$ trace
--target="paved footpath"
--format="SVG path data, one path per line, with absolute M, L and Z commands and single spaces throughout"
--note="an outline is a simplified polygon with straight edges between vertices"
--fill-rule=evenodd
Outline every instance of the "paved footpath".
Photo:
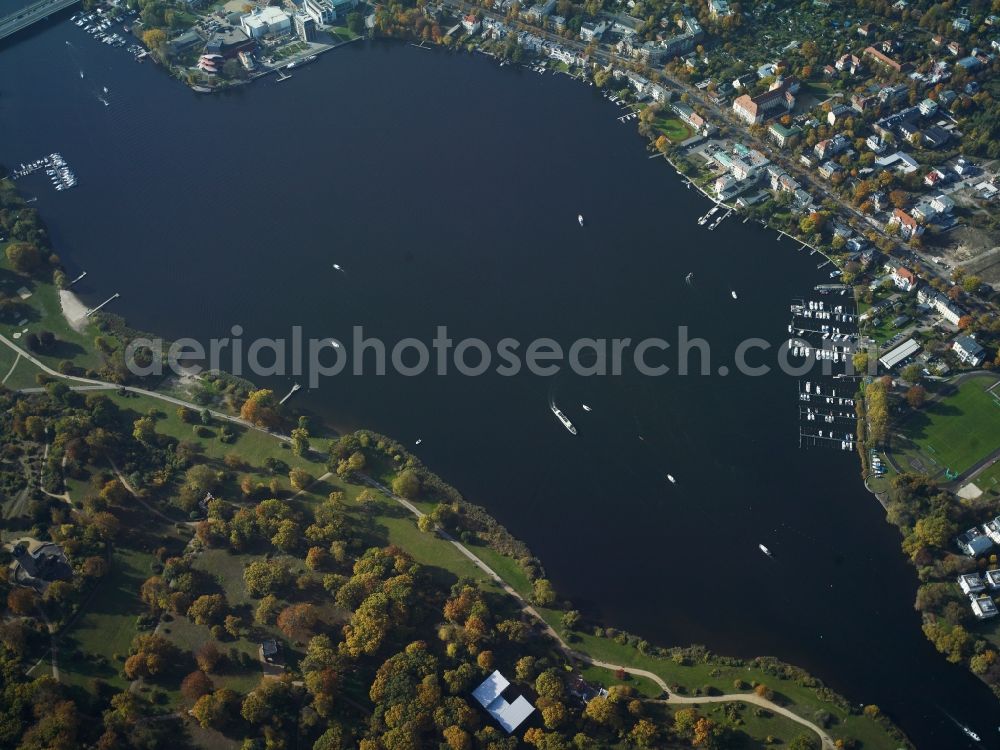
M 698 697 L 682 696 L 671 694 L 665 681 L 655 673 L 642 669 L 604 662 L 572 649 L 526 600 L 483 561 L 460 542 L 439 528 L 436 533 L 451 544 L 519 603 L 523 612 L 540 624 L 544 630 L 559 646 L 564 653 L 585 663 L 615 671 L 621 671 L 652 680 L 669 697 L 657 701 L 670 704 L 696 704 L 737 701 L 751 703 L 788 718 L 813 731 L 820 739 L 824 750 L 835 750 L 835 742 L 823 729 L 788 709 L 753 693 L 740 693 Z M 190 402 L 148 390 L 91 379 L 64 375 L 50 368 L 1 334 L 0 342 L 27 359 L 38 368 L 56 378 L 78 383 L 78 390 L 104 390 L 111 389 L 128 391 L 199 411 L 204 408 Z M 418 518 L 426 515 L 411 502 L 395 494 L 386 486 L 367 476 L 362 476 L 364 481 L 401 505 Z M 212 416 L 272 435 L 277 439 L 289 442 L 291 437 L 260 428 L 240 418 L 220 412 L 209 410 Z M 22 392 L 42 392 L 42 388 L 29 388 Z

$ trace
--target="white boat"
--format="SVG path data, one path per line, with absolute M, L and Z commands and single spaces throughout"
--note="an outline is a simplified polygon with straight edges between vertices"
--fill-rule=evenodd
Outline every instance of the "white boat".
M 549 406 L 552 412 L 562 424 L 571 434 L 576 435 L 577 431 L 575 427 L 569 419 L 559 410 L 557 406 L 554 403 Z
M 422 443 L 422 439 L 418 439 L 415 441 L 415 445 L 419 445 Z
M 976 742 L 980 742 L 981 740 L 978 734 L 973 731 L 969 727 L 962 725 L 961 728 L 964 733 Z
M 686 283 L 690 285 L 692 281 L 694 276 L 694 272 L 690 272 L 685 278 Z
M 672 484 L 676 484 L 676 479 L 670 474 L 666 474 L 667 478 Z
M 761 544 L 759 544 L 759 549 L 766 555 L 770 557 L 772 556 L 770 551 L 765 545 Z
M 332 267 L 336 270 L 339 271 L 343 271 L 343 270 L 340 264 L 334 263 Z
M 578 214 L 578 222 L 581 227 L 585 226 L 584 225 L 584 218 L 582 214 Z
M 591 412 L 593 410 L 592 409 L 589 405 L 583 404 L 581 404 L 582 408 L 587 412 Z
M 734 300 L 738 299 L 737 293 L 735 291 L 731 291 L 731 295 Z
M 108 93 L 108 89 L 107 86 L 105 86 L 103 87 L 103 91 L 106 95 Z

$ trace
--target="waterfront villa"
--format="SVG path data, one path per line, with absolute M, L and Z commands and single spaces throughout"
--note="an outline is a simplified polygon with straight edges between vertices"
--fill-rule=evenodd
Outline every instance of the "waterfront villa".
M 982 597 L 970 597 L 971 601 L 971 605 L 974 615 L 979 619 L 985 619 L 993 617 L 997 615 L 997 607 L 993 600 L 987 595 Z
M 976 574 L 964 574 L 959 576 L 957 580 L 963 593 L 968 594 L 976 594 L 985 590 L 986 586 L 982 579 Z
M 502 694 L 511 683 L 497 670 L 488 677 L 473 691 L 472 695 L 481 706 L 510 734 L 528 718 L 535 708 L 524 696 L 518 696 L 512 704 L 503 698 Z
M 985 358 L 985 351 L 981 345 L 974 339 L 970 336 L 964 335 L 956 338 L 952 345 L 952 349 L 960 361 L 977 368 Z
M 478 32 L 481 27 L 481 23 L 475 15 L 471 13 L 463 16 L 461 24 L 467 34 L 472 35 Z
M 994 541 L 977 527 L 973 527 L 968 530 L 957 537 L 956 544 L 961 551 L 968 556 L 974 558 L 990 550 L 994 545 Z

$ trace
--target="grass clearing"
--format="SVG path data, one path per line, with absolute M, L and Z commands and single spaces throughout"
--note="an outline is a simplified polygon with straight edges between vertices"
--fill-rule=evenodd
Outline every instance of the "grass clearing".
M 124 659 L 137 632 L 136 618 L 146 610 L 139 598 L 139 588 L 150 574 L 154 558 L 151 553 L 139 550 L 120 548 L 113 552 L 111 571 L 99 584 L 90 601 L 84 605 L 84 612 L 65 634 L 60 636 L 59 649 L 59 668 L 62 682 L 86 688 L 92 679 L 100 678 L 119 690 L 127 688 L 128 682 L 120 673 Z
M 686 140 L 692 136 L 694 132 L 689 126 L 676 117 L 666 117 L 664 118 L 659 118 L 655 121 L 655 125 L 658 130 L 672 142 L 676 143 L 680 143 Z

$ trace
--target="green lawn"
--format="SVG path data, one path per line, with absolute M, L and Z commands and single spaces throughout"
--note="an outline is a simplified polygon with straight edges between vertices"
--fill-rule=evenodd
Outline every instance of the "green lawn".
M 996 491 L 1000 489 L 1000 461 L 977 475 L 973 481 L 984 492 L 992 490 Z
M 154 557 L 148 552 L 129 549 L 117 549 L 113 554 L 111 571 L 99 585 L 89 602 L 84 605 L 83 613 L 60 638 L 59 663 L 61 681 L 86 688 L 90 680 L 100 678 L 119 689 L 124 689 L 129 682 L 119 675 L 125 658 L 136 632 L 136 618 L 146 610 L 138 596 L 140 585 L 150 576 Z
M 686 124 L 676 117 L 668 117 L 664 118 L 658 118 L 655 123 L 658 130 L 670 140 L 675 143 L 679 143 L 689 138 L 693 135 L 693 130 Z
M 726 704 L 712 703 L 695 706 L 700 713 L 745 735 L 743 743 L 740 747 L 748 749 L 774 747 L 763 741 L 769 736 L 782 739 L 787 742 L 803 734 L 814 740 L 815 735 L 808 729 L 788 718 L 758 708 L 748 704 L 737 704 L 737 709 L 727 708 Z M 735 715 L 735 719 L 729 718 Z
M 16 320 L 0 322 L 0 333 L 11 339 L 14 333 L 27 329 L 33 332 L 48 330 L 55 334 L 57 341 L 54 351 L 47 354 L 35 354 L 47 365 L 55 369 L 62 360 L 69 360 L 81 368 L 99 367 L 102 357 L 94 350 L 92 339 L 87 330 L 79 334 L 71 328 L 62 313 L 58 289 L 50 283 L 43 283 L 10 271 L 5 255 L 0 254 L 0 289 L 13 297 L 22 287 L 30 291 L 32 295 L 23 302 L 29 309 Z M 28 321 L 23 325 L 17 325 L 22 318 Z
M 183 422 L 178 414 L 178 406 L 150 397 L 131 394 L 123 395 L 110 391 L 106 394 L 123 409 L 132 412 L 130 418 L 146 414 L 152 411 L 157 413 L 156 432 L 181 440 L 195 442 L 203 447 L 203 456 L 211 462 L 220 463 L 228 453 L 237 453 L 247 464 L 247 469 L 238 473 L 251 475 L 263 480 L 268 480 L 272 477 L 263 467 L 265 459 L 271 457 L 279 459 L 292 468 L 303 468 L 316 479 L 326 472 L 326 466 L 315 453 L 309 457 L 296 456 L 287 444 L 266 433 L 216 419 L 203 436 L 199 434 L 200 423 L 194 425 Z M 221 428 L 227 424 L 237 436 L 231 444 L 220 441 Z M 316 439 L 309 442 L 325 458 L 329 441 Z M 287 476 L 280 476 L 279 480 L 285 491 L 290 489 Z
M 903 434 L 917 445 L 920 450 L 943 467 L 958 473 L 964 472 L 974 464 L 1000 447 L 1000 401 L 985 389 L 998 382 L 995 376 L 985 375 L 967 380 L 961 384 L 956 392 L 926 407 L 921 411 L 909 417 L 901 426 Z

